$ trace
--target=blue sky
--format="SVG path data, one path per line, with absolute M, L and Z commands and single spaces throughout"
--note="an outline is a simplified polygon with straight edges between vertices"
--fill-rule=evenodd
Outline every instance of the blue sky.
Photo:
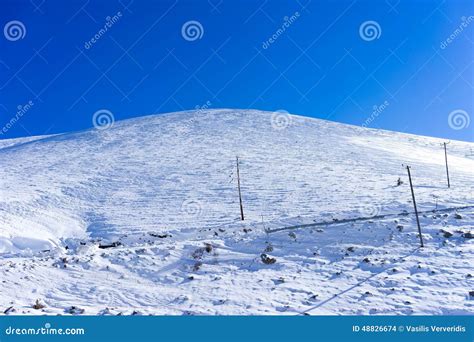
M 86 129 L 93 126 L 92 117 L 97 110 L 108 109 L 118 120 L 150 114 L 184 110 L 206 105 L 212 108 L 249 108 L 276 110 L 376 128 L 469 141 L 474 141 L 473 59 L 474 53 L 474 2 L 469 0 L 435 1 L 406 0 L 352 1 L 252 1 L 190 0 L 166 1 L 112 0 L 108 1 L 2 0 L 0 50 L 0 123 L 3 127 L 0 139 Z M 182 27 L 190 21 L 198 22 L 198 36 L 183 36 Z M 22 23 L 19 36 L 7 30 L 13 20 Z M 114 22 L 101 34 L 109 16 Z M 17 115 L 19 105 L 24 113 Z M 20 118 L 7 126 L 15 116 Z

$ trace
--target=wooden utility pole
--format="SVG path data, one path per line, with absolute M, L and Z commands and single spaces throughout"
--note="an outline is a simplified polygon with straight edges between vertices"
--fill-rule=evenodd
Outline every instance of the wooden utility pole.
M 447 178 L 448 188 L 450 188 L 450 182 L 448 166 L 447 153 L 447 144 L 446 142 L 442 143 L 444 144 L 445 158 L 446 170 Z
M 237 169 L 237 176 L 238 188 L 240 207 L 241 218 L 242 222 L 244 220 L 244 216 L 242 200 L 241 191 L 240 180 L 239 163 L 239 159 L 237 155 L 236 159 Z
M 419 234 L 421 247 L 424 247 L 423 239 L 420 225 L 418 213 L 417 208 L 414 191 L 412 182 L 410 170 L 410 166 L 407 165 L 406 167 L 407 169 L 409 180 L 411 191 L 416 217 Z

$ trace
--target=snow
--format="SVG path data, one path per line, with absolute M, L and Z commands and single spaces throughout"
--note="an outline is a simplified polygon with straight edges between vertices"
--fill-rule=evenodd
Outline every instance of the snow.
M 0 312 L 28 314 L 84 313 L 89 314 L 291 314 L 474 314 L 474 299 L 468 295 L 474 288 L 474 242 L 468 233 L 474 231 L 474 143 L 454 141 L 447 145 L 452 188 L 447 189 L 442 140 L 434 138 L 364 128 L 299 116 L 251 110 L 221 110 L 179 112 L 120 121 L 107 130 L 94 129 L 72 133 L 0 141 L 0 282 Z M 419 249 L 419 240 L 405 165 L 411 166 L 425 247 Z M 241 222 L 235 167 L 239 155 L 245 221 Z M 37 298 L 47 306 L 39 311 L 32 308 Z M 273 264 L 262 263 L 262 253 L 276 260 Z M 397 187 L 398 177 L 404 183 Z

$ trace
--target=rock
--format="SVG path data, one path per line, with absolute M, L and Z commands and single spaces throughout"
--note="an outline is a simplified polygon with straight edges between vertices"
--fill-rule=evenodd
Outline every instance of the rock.
M 396 226 L 396 227 L 401 233 L 403 230 L 404 226 L 399 224 L 399 225 Z
M 213 250 L 213 248 L 211 244 L 209 243 L 205 243 L 204 245 L 206 246 L 204 247 L 206 252 L 209 253 Z
M 285 281 L 286 280 L 282 277 L 281 277 L 277 279 L 272 279 L 272 281 L 273 281 L 275 285 L 279 285 L 284 283 Z
M 474 291 L 470 291 L 469 294 L 470 297 L 474 297 Z
M 458 214 L 460 213 L 455 213 L 454 216 L 455 219 L 462 219 L 463 218 L 462 215 Z
M 276 307 L 276 310 L 280 312 L 286 312 L 290 307 L 289 305 L 286 305 L 282 306 Z
M 273 251 L 273 247 L 270 242 L 266 247 L 264 251 L 266 253 L 272 252 Z
M 445 230 L 440 230 L 441 233 L 443 233 L 443 235 L 445 238 L 449 238 L 453 236 L 454 235 L 450 232 Z
M 86 311 L 83 309 L 75 306 L 71 306 L 70 308 L 65 309 L 65 312 L 70 314 L 75 315 L 83 314 Z
M 102 310 L 97 314 L 100 315 L 112 315 L 112 314 L 109 308 L 106 308 Z
M 114 248 L 122 245 L 122 243 L 120 242 L 114 242 L 110 244 L 99 244 L 99 248 L 101 249 Z
M 465 239 L 470 239 L 474 238 L 474 234 L 470 232 L 467 232 L 462 235 Z
M 153 237 L 162 238 L 173 237 L 169 234 L 158 234 L 150 232 L 148 234 Z

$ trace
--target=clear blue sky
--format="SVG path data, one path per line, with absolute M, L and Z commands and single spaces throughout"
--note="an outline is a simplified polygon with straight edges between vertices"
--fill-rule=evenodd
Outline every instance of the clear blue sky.
M 33 102 L 33 106 L 0 137 L 5 138 L 79 130 L 92 127 L 92 116 L 99 109 L 109 109 L 118 120 L 150 114 L 190 109 L 207 104 L 212 108 L 249 108 L 276 110 L 372 127 L 474 142 L 473 58 L 474 54 L 474 4 L 473 0 L 427 1 L 414 0 L 334 1 L 325 0 L 271 1 L 112 0 L 108 1 L 1 0 L 1 29 L 14 20 L 21 21 L 26 32 L 19 37 L 0 35 L 0 123 L 3 127 L 15 115 L 18 106 Z M 182 25 L 191 20 L 199 22 L 203 30 L 199 39 L 190 41 L 183 38 Z M 366 21 L 375 21 L 379 27 L 377 37 L 361 36 L 360 27 Z M 460 110 L 463 121 L 454 130 L 448 121 L 449 113 Z M 94 43 L 89 42 L 115 14 L 114 24 Z M 286 16 L 291 23 L 282 32 Z M 384 108 L 373 115 L 374 105 Z M 277 37 L 272 43 L 267 43 L 271 36 Z

